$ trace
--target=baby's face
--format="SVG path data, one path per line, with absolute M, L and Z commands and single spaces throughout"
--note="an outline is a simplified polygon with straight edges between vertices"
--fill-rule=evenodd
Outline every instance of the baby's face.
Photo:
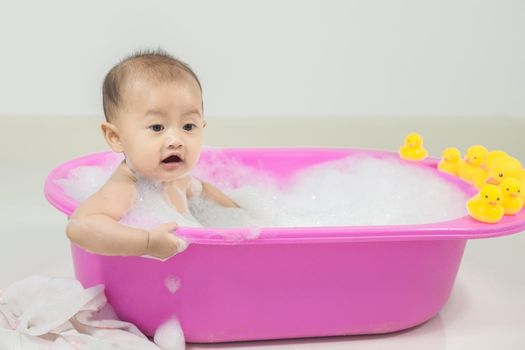
M 198 85 L 193 78 L 186 76 L 175 82 L 159 83 L 151 82 L 145 79 L 136 79 L 129 82 L 123 94 L 122 105 L 117 114 L 114 124 L 118 130 L 119 138 L 128 165 L 139 174 L 146 177 L 162 181 L 172 181 L 183 177 L 189 174 L 199 159 L 204 127 L 202 104 L 202 96 Z

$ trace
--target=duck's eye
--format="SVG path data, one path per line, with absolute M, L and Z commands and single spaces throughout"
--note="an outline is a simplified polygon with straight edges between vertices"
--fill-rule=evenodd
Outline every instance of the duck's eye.
M 501 179 L 503 176 L 503 174 L 501 173 L 498 175 Z
M 507 191 L 509 191 L 509 188 L 506 188 Z
M 498 201 L 501 199 L 498 197 L 497 200 Z
M 164 126 L 160 124 L 154 124 L 149 127 L 152 131 L 156 132 L 160 132 L 160 131 L 164 130 Z
M 488 199 L 488 195 L 484 195 L 486 196 L 484 197 Z

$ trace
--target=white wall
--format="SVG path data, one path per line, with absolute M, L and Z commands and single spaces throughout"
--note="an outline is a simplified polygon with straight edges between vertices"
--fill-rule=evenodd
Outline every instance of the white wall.
M 64 1 L 23 1 L 3 2 L 0 8 L 0 115 L 101 115 L 100 88 L 105 72 L 121 58 L 135 49 L 162 47 L 191 64 L 204 84 L 206 111 L 208 116 L 448 116 L 525 116 L 525 1 L 495 0 L 491 1 L 441 0 L 285 1 L 102 1 Z

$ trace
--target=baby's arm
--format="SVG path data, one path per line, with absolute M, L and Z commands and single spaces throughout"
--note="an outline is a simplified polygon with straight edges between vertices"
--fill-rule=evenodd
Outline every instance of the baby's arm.
M 183 248 L 183 242 L 168 231 L 177 228 L 176 223 L 164 224 L 150 231 L 127 226 L 118 222 L 126 213 L 132 205 L 136 194 L 135 184 L 121 165 L 103 187 L 96 193 L 80 204 L 69 220 L 66 231 L 69 238 L 76 244 L 89 251 L 104 255 L 150 255 L 161 258 L 169 257 Z
M 205 196 L 214 201 L 220 205 L 224 207 L 233 208 L 239 208 L 239 206 L 231 199 L 227 196 L 220 190 L 211 184 L 204 181 L 199 180 L 202 185 L 202 192 Z

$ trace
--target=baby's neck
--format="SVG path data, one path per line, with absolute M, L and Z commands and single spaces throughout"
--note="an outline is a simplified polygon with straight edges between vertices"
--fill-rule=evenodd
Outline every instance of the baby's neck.
M 125 160 L 121 164 L 124 168 L 128 176 L 133 182 L 137 182 L 140 178 L 147 181 L 152 181 L 155 183 L 162 185 L 162 188 L 167 189 L 176 189 L 180 191 L 186 195 L 191 186 L 192 182 L 192 178 L 191 174 L 187 174 L 180 177 L 174 180 L 168 181 L 161 181 L 155 180 L 142 176 L 133 170 Z

